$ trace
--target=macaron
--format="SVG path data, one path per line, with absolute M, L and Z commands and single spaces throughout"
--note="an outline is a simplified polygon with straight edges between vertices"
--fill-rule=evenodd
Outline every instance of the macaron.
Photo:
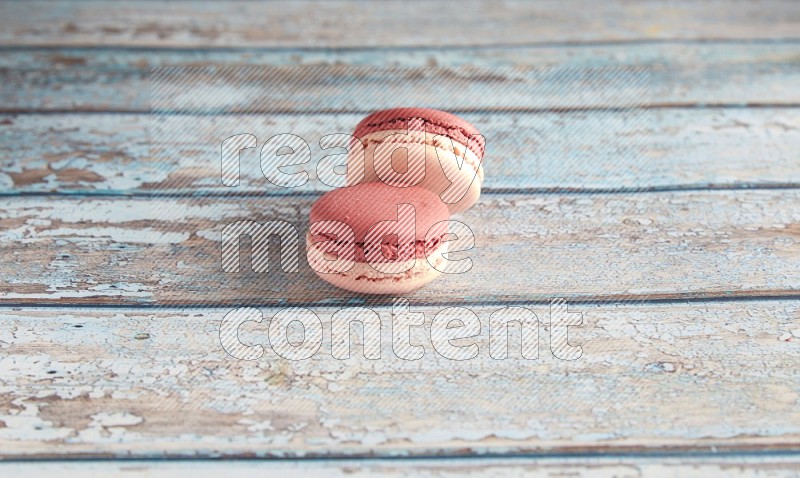
M 458 116 L 439 110 L 423 108 L 396 108 L 376 112 L 363 119 L 356 127 L 353 136 L 359 140 L 363 148 L 353 142 L 349 151 L 347 166 L 347 184 L 352 185 L 364 182 L 381 182 L 398 187 L 417 185 L 434 193 L 448 206 L 451 214 L 464 211 L 472 206 L 479 198 L 484 175 L 482 163 L 485 150 L 485 139 L 473 125 Z
M 388 186 L 378 181 L 338 189 L 328 192 L 315 202 L 310 211 L 310 225 L 306 238 L 308 263 L 319 277 L 333 285 L 354 292 L 373 294 L 404 294 L 420 288 L 439 276 L 446 261 L 442 255 L 448 251 L 446 236 L 449 211 L 437 194 L 418 186 L 403 188 Z

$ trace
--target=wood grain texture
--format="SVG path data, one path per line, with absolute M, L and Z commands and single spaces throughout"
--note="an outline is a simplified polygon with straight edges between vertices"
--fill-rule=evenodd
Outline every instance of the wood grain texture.
M 323 152 L 318 145 L 322 135 L 338 132 L 352 132 L 362 114 L 242 115 L 215 117 L 170 117 L 158 122 L 148 115 L 124 114 L 0 115 L 0 142 L 16 146 L 0 152 L 0 193 L 146 194 L 154 191 L 182 194 L 292 194 L 301 191 L 323 191 L 332 189 L 319 181 L 316 173 L 318 160 L 334 151 Z M 800 184 L 800 109 L 674 109 L 639 112 L 466 113 L 462 115 L 478 126 L 487 140 L 485 191 L 512 189 L 547 190 L 644 190 L 662 188 L 785 186 Z M 256 135 L 260 146 L 277 133 L 293 133 L 305 139 L 312 150 L 311 162 L 303 167 L 310 176 L 306 185 L 291 190 L 268 184 L 259 166 L 258 148 L 241 152 L 239 187 L 224 187 L 220 180 L 220 145 L 225 138 L 244 131 Z
M 578 478 L 639 478 L 643 476 L 702 476 L 708 478 L 737 477 L 797 477 L 800 459 L 766 453 L 758 456 L 690 458 L 573 458 L 497 459 L 475 458 L 449 458 L 440 460 L 416 459 L 393 460 L 389 459 L 355 460 L 296 460 L 196 461 L 130 460 L 111 462 L 79 462 L 69 461 L 0 463 L 0 472 L 7 476 L 42 476 L 56 474 L 65 478 L 95 478 L 99 476 L 121 476 L 133 478 L 166 478 L 188 475 L 198 478 L 215 478 L 221 475 L 232 475 L 243 478 L 282 478 L 288 475 L 321 478 L 353 478 L 377 476 L 418 478 L 441 477 L 503 477 L 562 478 L 566 476 Z
M 227 309 L 144 310 L 140 309 L 3 309 L 0 313 L 0 454 L 2 458 L 45 457 L 223 457 L 406 456 L 506 454 L 625 454 L 694 452 L 797 451 L 800 447 L 800 338 L 798 301 L 754 301 L 586 306 L 570 306 L 570 311 L 583 313 L 583 325 L 570 327 L 570 343 L 583 349 L 577 361 L 558 360 L 550 351 L 548 327 L 540 325 L 539 359 L 523 360 L 512 345 L 510 359 L 494 360 L 487 353 L 489 315 L 500 307 L 470 307 L 484 324 L 475 340 L 481 352 L 472 360 L 457 361 L 444 358 L 431 347 L 430 322 L 444 307 L 421 307 L 411 298 L 411 310 L 425 312 L 426 326 L 412 329 L 411 340 L 426 349 L 419 361 L 400 360 L 392 350 L 390 309 L 375 308 L 381 319 L 381 359 L 367 361 L 361 353 L 364 336 L 356 331 L 351 358 L 337 361 L 330 353 L 330 316 L 337 308 L 311 307 L 323 324 L 323 345 L 311 359 L 292 361 L 278 357 L 269 346 L 268 321 L 278 309 L 262 309 L 265 321 L 243 323 L 238 332 L 242 343 L 265 345 L 265 356 L 253 361 L 235 360 L 220 345 L 219 324 Z M 547 307 L 524 303 L 546 324 Z
M 510 67 L 534 67 L 574 71 L 573 78 L 541 75 L 525 88 L 528 94 L 517 99 L 518 107 L 560 107 L 575 106 L 569 101 L 589 87 L 576 81 L 596 71 L 610 68 L 648 70 L 647 96 L 653 106 L 700 105 L 742 105 L 751 104 L 798 105 L 800 98 L 796 84 L 800 83 L 800 60 L 797 43 L 749 44 L 728 43 L 562 46 L 558 47 L 375 51 L 371 50 L 247 50 L 243 51 L 191 50 L 181 51 L 62 49 L 7 50 L 0 57 L 0 78 L 5 86 L 0 92 L 1 111 L 71 110 L 90 111 L 150 111 L 150 69 L 170 66 L 195 68 L 235 66 L 261 69 L 260 82 L 244 84 L 229 80 L 240 106 L 270 108 L 269 92 L 283 80 L 277 76 L 263 78 L 277 67 L 321 65 L 351 65 L 353 70 L 342 67 L 339 77 L 367 67 L 387 77 L 389 68 L 408 68 L 412 77 L 405 79 L 406 89 L 395 88 L 391 96 L 379 91 L 361 98 L 357 104 L 361 109 L 395 107 L 401 99 L 396 95 L 416 93 L 418 102 L 433 105 L 450 95 L 449 103 L 441 106 L 452 108 L 455 95 L 466 87 L 487 86 L 487 80 L 493 76 L 492 88 L 507 87 L 502 81 Z M 642 101 L 635 84 L 625 84 L 624 77 L 619 76 L 616 87 L 628 87 L 626 98 Z M 499 98 L 469 95 L 461 106 L 476 107 Z M 322 93 L 320 86 L 306 85 L 298 98 Z M 483 72 L 471 85 L 464 81 L 469 67 Z M 588 107 L 602 99 L 601 89 L 592 96 L 580 106 Z M 437 96 L 423 94 L 430 84 L 441 84 Z M 338 107 L 331 98 L 324 98 L 321 105 L 328 108 Z M 260 94 L 246 96 L 252 85 L 257 83 Z M 286 73 L 283 81 L 297 81 Z M 353 84 L 355 80 L 338 78 L 342 82 Z
M 128 1 L 105 5 L 92 2 L 7 2 L 2 6 L 0 44 L 11 45 L 81 46 L 112 45 L 159 47 L 325 47 L 348 48 L 369 46 L 420 47 L 466 45 L 655 40 L 662 39 L 734 39 L 738 40 L 796 38 L 800 35 L 800 7 L 790 0 L 754 2 L 632 2 L 624 1 L 594 2 L 586 1 L 566 2 L 551 0 L 542 2 L 505 1 L 501 6 L 489 1 L 476 1 L 410 5 L 400 1 L 383 3 L 306 1 L 257 4 L 252 2 L 168 2 L 156 5 L 142 1 Z
M 7 47 L 0 56 L 0 73 L 46 70 L 53 72 L 72 72 L 89 69 L 110 73 L 148 73 L 152 68 L 172 66 L 201 67 L 226 65 L 275 66 L 300 66 L 341 64 L 379 67 L 428 67 L 483 66 L 488 67 L 529 66 L 569 66 L 573 67 L 650 66 L 655 70 L 667 70 L 675 72 L 694 70 L 696 74 L 713 68 L 735 71 L 734 67 L 759 72 L 750 81 L 759 81 L 760 77 L 771 72 L 790 72 L 797 60 L 797 40 L 758 42 L 734 42 L 709 40 L 700 42 L 671 41 L 617 44 L 611 43 L 565 44 L 509 47 L 501 45 L 490 45 L 479 47 L 381 49 L 377 48 L 332 49 L 328 48 L 233 48 L 216 49 L 208 48 L 168 49 L 96 47 Z M 107 81 L 113 81 L 115 77 L 108 75 Z
M 458 219 L 474 231 L 476 247 L 453 258 L 471 257 L 474 267 L 467 273 L 446 275 L 410 297 L 424 303 L 547 300 L 555 296 L 584 300 L 629 300 L 661 298 L 796 296 L 798 292 L 800 190 L 777 190 L 594 195 L 574 194 L 490 194 Z M 298 273 L 281 272 L 276 249 L 272 250 L 270 273 L 252 273 L 246 263 L 239 274 L 221 272 L 220 240 L 222 227 L 237 220 L 285 220 L 299 229 L 302 251 L 309 209 L 316 196 L 301 195 L 293 197 L 108 199 L 77 198 L 54 201 L 47 197 L 8 198 L 0 218 L 1 275 L 14 279 L 0 285 L 0 298 L 7 303 L 49 304 L 246 304 L 386 302 L 337 290 L 316 277 L 301 255 Z
M 33 474 L 167 476 L 176 472 L 281 475 L 301 471 L 321 475 L 474 476 L 637 476 L 643 474 L 796 476 L 800 449 L 800 188 L 800 109 L 800 4 L 791 1 L 735 2 L 455 2 L 443 5 L 353 2 L 20 2 L 0 5 L 0 138 L 0 196 L 0 458 L 327 458 L 331 460 L 261 463 L 192 462 L 0 463 L 0 475 Z M 348 132 L 364 111 L 396 105 L 398 101 L 457 110 L 477 123 L 499 146 L 487 160 L 487 196 L 461 219 L 475 231 L 474 268 L 467 274 L 445 276 L 411 297 L 412 309 L 425 312 L 427 325 L 411 334 L 427 349 L 423 360 L 407 362 L 392 353 L 389 300 L 360 297 L 330 288 L 312 274 L 302 258 L 298 274 L 278 273 L 274 246 L 270 274 L 223 274 L 219 269 L 219 230 L 236 219 L 288 220 L 304 234 L 309 206 L 322 188 L 315 178 L 294 197 L 264 189 L 259 170 L 245 166 L 240 189 L 222 192 L 217 185 L 218 135 L 234 124 L 265 139 L 276 128 L 298 132 L 313 144 L 328 128 Z M 279 358 L 268 346 L 265 358 L 249 362 L 232 359 L 219 345 L 219 321 L 232 307 L 261 306 L 266 320 L 241 326 L 242 341 L 268 345 L 267 323 L 281 305 L 309 306 L 322 320 L 327 340 L 314 359 L 296 362 Z M 546 320 L 548 299 L 567 296 L 585 320 L 570 331 L 570 341 L 584 350 L 578 361 L 560 361 L 549 351 L 550 328 L 542 325 L 538 360 L 495 360 L 488 356 L 487 320 L 492 312 L 510 304 L 528 307 Z M 187 92 L 200 110 L 260 113 L 227 123 L 224 117 L 190 117 L 182 123 L 150 123 L 151 69 L 163 67 L 238 67 L 223 84 L 197 83 L 218 93 L 203 98 L 174 80 L 156 83 L 157 109 L 182 110 Z M 374 305 L 383 320 L 381 360 L 332 358 L 329 337 L 332 306 Z M 479 358 L 462 362 L 444 359 L 430 345 L 430 321 L 442 308 L 468 303 L 483 321 Z M 310 87 L 292 65 L 324 65 L 334 72 Z M 655 109 L 648 118 L 603 109 L 641 105 L 647 95 Z M 341 88 L 355 74 L 367 81 L 360 100 Z M 304 90 L 289 101 L 268 87 L 287 86 Z M 635 72 L 604 83 L 585 82 L 615 71 Z M 646 69 L 650 83 L 621 82 Z M 527 461 L 479 458 L 473 455 L 527 456 Z M 424 456 L 452 457 L 447 460 L 374 460 Z M 586 194 L 623 188 L 638 194 Z M 518 73 L 531 66 L 546 67 L 530 77 Z M 752 188 L 757 190 L 711 191 L 698 188 Z M 168 197 L 212 194 L 209 198 Z

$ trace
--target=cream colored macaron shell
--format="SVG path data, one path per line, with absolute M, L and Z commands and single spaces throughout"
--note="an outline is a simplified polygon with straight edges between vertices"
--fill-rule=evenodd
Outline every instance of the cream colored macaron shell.
M 325 281 L 337 287 L 354 292 L 370 294 L 404 294 L 412 292 L 428 284 L 441 274 L 440 270 L 447 264 L 443 256 L 448 250 L 448 242 L 443 242 L 427 257 L 419 257 L 403 262 L 402 269 L 409 269 L 404 272 L 395 274 L 387 274 L 376 270 L 367 262 L 355 262 L 351 268 L 344 272 L 337 272 L 330 267 L 331 262 L 324 259 L 324 253 L 320 247 L 321 243 L 314 243 L 311 235 L 307 233 L 306 240 L 309 264 L 318 276 Z
M 386 130 L 365 135 L 360 140 L 364 147 L 363 153 L 357 148 L 351 148 L 347 165 L 347 178 L 348 186 L 362 182 L 385 182 L 393 186 L 408 185 L 418 185 L 438 195 L 447 206 L 451 214 L 466 211 L 478 201 L 484 176 L 483 167 L 480 160 L 473 151 L 458 141 L 435 134 L 418 131 Z

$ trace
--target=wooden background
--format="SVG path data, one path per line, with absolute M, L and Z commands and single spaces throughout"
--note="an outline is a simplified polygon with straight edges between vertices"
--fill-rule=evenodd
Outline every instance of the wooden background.
M 82 475 L 123 472 L 131 476 L 166 476 L 180 469 L 194 474 L 307 472 L 325 476 L 383 473 L 398 476 L 518 476 L 674 474 L 796 476 L 800 449 L 800 2 L 614 2 L 456 2 L 444 4 L 343 2 L 7 2 L 0 5 L 0 350 L 0 457 L 3 476 L 52 470 Z M 252 363 L 231 359 L 218 344 L 219 321 L 232 306 L 257 306 L 270 318 L 283 304 L 302 304 L 318 313 L 328 328 L 330 316 L 341 305 L 369 303 L 388 325 L 391 309 L 384 300 L 348 296 L 323 285 L 302 267 L 298 277 L 205 274 L 219 245 L 202 232 L 225 220 L 280 218 L 302 224 L 317 193 L 259 196 L 259 183 L 245 174 L 240 190 L 249 200 L 216 196 L 206 179 L 217 174 L 218 157 L 191 146 L 178 161 L 160 162 L 149 149 L 151 69 L 164 66 L 347 65 L 408 68 L 427 73 L 446 87 L 453 69 L 464 66 L 501 71 L 512 67 L 547 66 L 587 70 L 615 67 L 647 68 L 651 76 L 650 126 L 637 134 L 645 155 L 605 155 L 592 138 L 603 136 L 608 112 L 596 104 L 562 104 L 558 97 L 536 98 L 514 110 L 494 109 L 472 113 L 490 140 L 566 125 L 562 137 L 536 139 L 545 148 L 530 162 L 525 136 L 501 158 L 486 157 L 486 195 L 462 219 L 476 230 L 473 271 L 440 279 L 408 299 L 428 320 L 452 304 L 471 307 L 485 324 L 493 311 L 510 304 L 527 307 L 546 319 L 549 298 L 565 296 L 585 320 L 569 337 L 584 350 L 581 359 L 569 363 L 552 357 L 544 328 L 538 361 L 490 360 L 485 326 L 480 358 L 460 363 L 444 359 L 427 346 L 424 359 L 408 363 L 392 356 L 390 335 L 384 334 L 384 358 L 335 360 L 325 348 L 312 360 L 292 363 L 270 354 Z M 351 127 L 361 116 L 321 110 L 286 119 L 299 132 Z M 267 344 L 263 322 L 242 326 L 242 339 Z M 201 463 L 160 458 L 211 459 L 221 457 L 275 460 Z M 557 154 L 566 140 L 587 156 Z M 93 459 L 64 464 L 36 460 Z

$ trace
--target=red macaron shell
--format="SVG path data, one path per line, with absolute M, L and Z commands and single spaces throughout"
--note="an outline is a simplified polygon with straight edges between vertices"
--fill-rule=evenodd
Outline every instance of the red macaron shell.
M 449 209 L 437 195 L 421 187 L 398 188 L 377 182 L 375 183 L 364 183 L 354 186 L 336 189 L 325 194 L 312 206 L 310 213 L 310 223 L 322 221 L 338 221 L 348 224 L 353 230 L 356 242 L 363 242 L 370 228 L 378 222 L 390 220 L 394 221 L 398 220 L 398 204 L 410 204 L 414 207 L 415 219 L 415 240 L 424 240 L 430 228 L 435 224 L 449 219 Z M 446 232 L 443 228 L 442 233 Z
M 474 126 L 462 118 L 443 111 L 426 108 L 394 108 L 373 113 L 360 122 L 355 129 L 354 136 L 360 138 L 371 133 L 388 130 L 407 130 L 411 119 L 418 118 L 424 121 L 424 129 L 427 133 L 437 135 L 445 135 L 471 149 L 479 158 L 483 158 L 485 147 L 485 140 Z

